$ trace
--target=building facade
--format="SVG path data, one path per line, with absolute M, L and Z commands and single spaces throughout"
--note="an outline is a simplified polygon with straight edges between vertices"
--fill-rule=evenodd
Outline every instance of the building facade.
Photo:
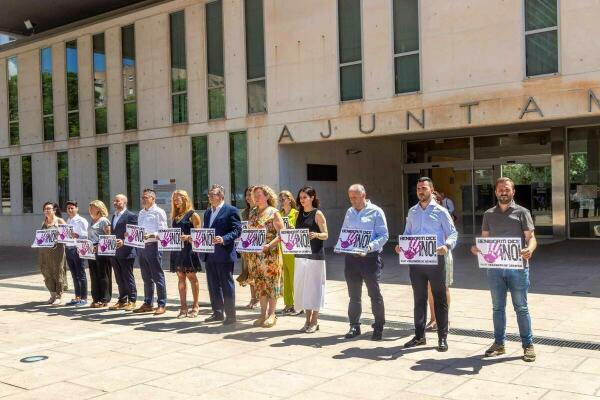
M 419 175 L 432 176 L 437 189 L 453 200 L 457 225 L 464 238 L 479 233 L 483 211 L 494 204 L 493 183 L 501 174 L 515 179 L 518 202 L 531 209 L 539 236 L 555 238 L 600 238 L 600 45 L 592 37 L 600 9 L 597 1 L 521 0 L 475 2 L 467 0 L 220 0 L 216 1 L 172 0 L 115 15 L 96 17 L 74 27 L 68 26 L 0 47 L 0 173 L 2 201 L 0 239 L 3 244 L 26 245 L 42 222 L 41 205 L 46 201 L 78 200 L 82 206 L 97 198 L 107 202 L 117 193 L 127 193 L 131 208 L 139 208 L 140 191 L 146 187 L 187 189 L 199 209 L 206 207 L 206 191 L 211 182 L 225 185 L 228 200 L 242 209 L 244 188 L 249 184 L 264 184 L 294 192 L 307 183 L 317 189 L 332 232 L 337 232 L 348 204 L 346 190 L 351 183 L 364 182 L 370 198 L 385 209 L 392 236 L 402 232 L 407 208 L 416 202 L 414 187 Z

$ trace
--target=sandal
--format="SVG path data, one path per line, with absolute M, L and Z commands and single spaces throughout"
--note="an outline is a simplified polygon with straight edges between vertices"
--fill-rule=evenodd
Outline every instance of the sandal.
M 248 309 L 255 309 L 258 303 L 258 300 L 254 299 L 250 301 L 246 307 Z
M 431 321 L 433 322 L 428 323 L 426 327 L 426 331 L 437 331 L 437 323 L 435 321 Z
M 185 318 L 189 315 L 188 314 L 187 310 L 181 309 L 180 310 L 178 316 L 177 314 L 177 319 L 180 319 Z
M 199 313 L 199 309 L 194 308 L 192 311 L 187 313 L 187 317 L 190 318 L 195 318 L 197 317 Z

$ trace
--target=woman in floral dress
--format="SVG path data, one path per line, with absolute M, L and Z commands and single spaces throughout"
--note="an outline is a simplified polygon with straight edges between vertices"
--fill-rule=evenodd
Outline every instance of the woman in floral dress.
M 281 295 L 282 257 L 280 249 L 278 232 L 284 227 L 282 218 L 277 208 L 277 195 L 270 187 L 263 185 L 254 187 L 253 198 L 255 202 L 255 208 L 250 211 L 248 227 L 266 229 L 266 238 L 262 253 L 248 253 L 246 260 L 248 265 L 249 283 L 254 285 L 256 297 L 260 300 L 261 316 L 254 322 L 254 326 L 260 326 L 268 328 L 273 327 L 276 322 L 275 310 L 277 299 Z

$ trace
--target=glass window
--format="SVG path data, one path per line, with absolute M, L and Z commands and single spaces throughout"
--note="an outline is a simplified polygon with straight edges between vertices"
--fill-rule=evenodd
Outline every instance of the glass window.
M 525 0 L 525 30 L 526 52 L 526 76 L 532 76 L 550 74 L 558 72 L 558 13 L 557 0 Z
M 395 89 L 397 94 L 401 93 L 414 92 L 420 90 L 419 44 L 419 25 L 418 0 L 394 0 L 393 7 L 394 29 L 394 47 Z
M 139 144 L 128 144 L 126 147 L 126 172 L 127 196 L 129 200 L 129 208 L 136 211 L 140 209 L 140 181 L 139 158 Z
M 197 210 L 202 210 L 208 208 L 208 189 L 209 185 L 208 180 L 208 144 L 206 136 L 199 136 L 195 137 L 192 137 L 192 163 L 193 185 L 193 196 L 194 208 Z
M 6 215 L 10 214 L 11 210 L 10 181 L 10 177 L 9 158 L 2 158 L 0 161 L 0 177 L 1 207 L 0 207 L 2 215 Z
M 8 90 L 9 112 L 9 127 L 10 145 L 18 145 L 20 141 L 19 136 L 19 120 L 18 97 L 18 65 L 16 57 L 10 57 L 7 61 Z
M 97 163 L 97 195 L 99 200 L 103 201 L 106 205 L 110 204 L 110 189 L 109 166 L 109 151 L 108 147 L 102 147 L 96 149 Z
M 31 156 L 21 156 L 22 180 L 22 197 L 23 213 L 33 213 L 33 199 L 32 176 L 32 160 Z
M 172 101 L 172 123 L 178 123 L 187 122 L 188 117 L 187 106 L 187 77 L 186 54 L 185 25 L 185 15 L 184 11 L 174 13 L 170 14 L 170 32 L 171 54 L 171 79 Z
M 80 137 L 80 132 L 78 104 L 78 55 L 77 42 L 74 40 L 66 43 L 66 68 L 67 90 L 67 108 L 68 130 L 68 137 Z
M 107 96 L 106 88 L 107 84 L 106 79 L 106 64 L 105 41 L 105 37 L 104 33 L 93 35 L 93 62 L 94 84 L 95 131 L 97 135 L 107 133 Z
M 247 144 L 247 136 L 245 131 L 240 132 L 233 132 L 229 134 L 230 166 L 231 198 L 231 204 L 239 208 L 244 208 L 246 204 L 245 201 L 245 189 L 248 185 L 248 167 Z
M 600 127 L 596 126 L 569 130 L 568 137 L 569 164 L 568 168 L 570 223 L 570 236 L 576 238 L 600 238 Z
M 263 0 L 245 0 L 245 7 L 246 48 L 247 78 L 248 114 L 266 112 L 266 87 L 265 68 L 263 10 Z
M 207 60 L 208 80 L 208 97 L 209 119 L 225 118 L 225 91 L 223 49 L 223 27 L 222 2 L 219 0 L 206 4 Z
M 69 181 L 68 158 L 68 152 L 57 152 L 57 176 L 58 198 L 58 203 L 61 209 L 64 210 L 66 209 L 66 203 L 69 199 Z
M 407 163 L 423 163 L 470 160 L 470 149 L 469 138 L 459 138 L 455 139 L 443 139 L 409 142 L 407 144 Z
M 362 99 L 362 78 L 361 17 L 361 0 L 338 0 L 339 51 L 340 75 L 340 96 L 342 101 Z
M 121 28 L 122 38 L 122 67 L 124 110 L 124 129 L 128 130 L 137 129 L 136 87 L 135 44 L 135 30 L 134 25 L 130 25 Z
M 550 156 L 551 150 L 551 143 L 549 130 L 544 132 L 533 132 L 476 137 L 474 138 L 475 154 L 475 159 L 488 159 L 505 157 L 506 155 L 515 156 L 538 155 L 546 154 Z
M 52 68 L 52 49 L 48 47 L 41 49 L 40 54 L 41 83 L 42 87 L 42 104 L 43 126 L 43 136 L 44 140 L 54 140 L 53 102 Z

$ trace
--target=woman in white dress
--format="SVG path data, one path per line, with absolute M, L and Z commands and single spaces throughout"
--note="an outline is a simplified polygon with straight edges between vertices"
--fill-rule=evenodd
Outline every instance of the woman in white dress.
M 297 201 L 299 212 L 296 222 L 295 229 L 308 229 L 312 255 L 296 255 L 294 278 L 295 305 L 298 310 L 304 309 L 306 314 L 306 321 L 301 330 L 302 332 L 313 333 L 319 330 L 318 319 L 318 314 L 324 303 L 326 280 L 326 264 L 324 250 L 324 242 L 328 237 L 327 226 L 325 216 L 319 209 L 319 200 L 314 189 L 308 186 L 303 188 L 298 192 Z

